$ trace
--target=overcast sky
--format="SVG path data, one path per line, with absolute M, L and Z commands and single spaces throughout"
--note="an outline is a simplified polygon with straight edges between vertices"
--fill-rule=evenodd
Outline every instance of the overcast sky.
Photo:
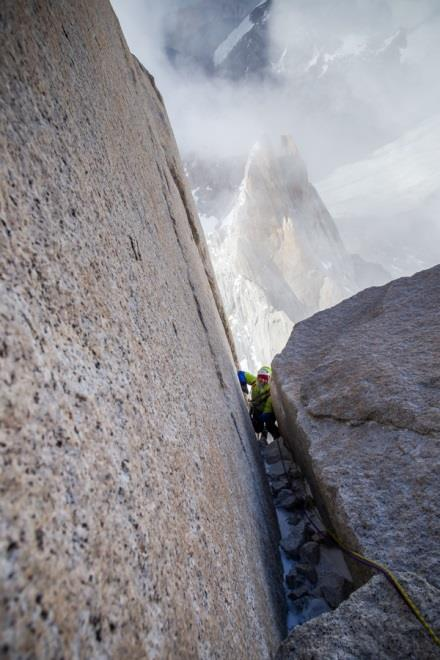
M 226 80 L 206 76 L 198 69 L 184 75 L 176 72 L 167 60 L 164 51 L 164 24 L 176 8 L 197 4 L 205 8 L 220 0 L 111 0 L 130 48 L 154 76 L 163 95 L 183 157 L 191 151 L 211 157 L 243 154 L 263 134 L 288 132 L 293 134 L 315 179 L 326 175 L 337 166 L 366 155 L 368 151 L 396 138 L 404 131 L 438 111 L 438 69 L 440 58 L 440 0 L 299 0 L 275 0 L 270 22 L 271 38 L 274 55 L 288 48 L 290 62 L 306 64 L 316 50 L 328 48 L 330 58 L 338 49 L 354 49 L 365 39 L 377 39 L 377 48 L 402 26 L 409 30 L 407 47 L 400 56 L 409 72 L 407 79 L 397 80 L 392 69 L 370 72 L 356 69 L 348 71 L 344 85 L 325 92 L 325 97 L 312 99 L 312 112 L 308 97 L 313 90 L 306 90 L 299 102 L 289 94 L 289 78 L 277 89 L 264 83 L 232 84 Z M 357 114 L 356 103 L 345 118 L 343 107 L 347 93 L 363 106 Z

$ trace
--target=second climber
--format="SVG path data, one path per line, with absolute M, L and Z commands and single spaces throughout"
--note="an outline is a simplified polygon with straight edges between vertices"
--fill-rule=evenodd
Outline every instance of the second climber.
M 247 385 L 251 386 L 250 415 L 254 429 L 257 434 L 268 431 L 276 440 L 280 435 L 273 409 L 270 389 L 271 373 L 271 368 L 267 366 L 263 366 L 258 370 L 257 377 L 246 371 L 238 371 L 238 377 L 243 391 L 247 393 Z

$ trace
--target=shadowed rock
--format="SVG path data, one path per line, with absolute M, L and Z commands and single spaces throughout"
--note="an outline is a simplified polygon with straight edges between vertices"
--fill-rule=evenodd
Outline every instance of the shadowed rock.
M 313 564 L 317 564 L 319 560 L 320 556 L 320 547 L 318 543 L 311 541 L 309 541 L 302 546 L 299 554 L 301 561 L 306 562 Z
M 286 553 L 290 556 L 294 558 L 298 557 L 299 547 L 304 543 L 305 539 L 305 524 L 304 520 L 300 520 L 297 524 L 291 526 L 288 536 L 284 537 L 281 542 L 281 546 Z

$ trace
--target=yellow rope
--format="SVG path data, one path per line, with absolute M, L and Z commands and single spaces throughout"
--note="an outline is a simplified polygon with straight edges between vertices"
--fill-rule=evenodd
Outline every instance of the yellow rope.
M 348 548 L 332 533 L 327 530 L 323 532 L 309 516 L 305 508 L 304 509 L 306 516 L 314 527 L 324 536 L 326 534 L 331 537 L 336 544 L 346 553 L 352 556 L 359 561 L 368 565 L 382 572 L 394 586 L 397 591 L 409 608 L 426 630 L 436 645 L 440 646 L 440 638 L 436 633 L 432 627 L 426 620 L 407 592 L 395 576 L 389 569 L 378 562 L 370 559 Z M 278 449 L 283 467 L 289 482 L 289 472 L 286 469 L 279 445 Z
M 435 644 L 440 645 L 440 638 L 424 617 L 412 599 L 393 573 L 386 567 L 380 563 L 374 560 L 372 560 L 346 547 L 335 535 L 330 532 L 327 532 L 328 534 L 344 552 L 357 558 L 362 561 L 367 563 L 378 570 L 382 572 L 386 575 L 410 609 L 432 638 Z

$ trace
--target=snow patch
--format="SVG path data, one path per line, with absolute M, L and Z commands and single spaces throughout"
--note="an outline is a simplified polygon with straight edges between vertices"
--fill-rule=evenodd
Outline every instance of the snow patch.
M 243 20 L 216 49 L 213 56 L 214 65 L 217 67 L 221 64 L 244 36 L 254 27 L 255 23 L 251 18 L 252 13 L 259 7 L 265 4 L 268 0 L 262 0 Z M 263 18 L 263 23 L 267 21 L 269 17 L 269 13 L 266 13 Z
M 284 73 L 286 69 L 285 64 L 285 60 L 288 50 L 289 49 L 285 48 L 280 58 L 277 62 L 272 65 L 272 67 L 275 73 L 279 74 Z
M 307 72 L 311 69 L 317 64 L 320 57 L 320 52 L 319 50 L 315 48 L 314 53 L 312 57 L 307 64 L 305 68 L 305 72 Z
M 222 63 L 233 49 L 243 37 L 253 28 L 254 24 L 251 20 L 249 14 L 228 36 L 216 49 L 213 56 L 214 64 L 217 68 Z
M 366 37 L 361 35 L 352 34 L 343 38 L 341 46 L 332 53 L 331 54 L 327 53 L 323 56 L 323 62 L 322 70 L 319 77 L 322 77 L 327 71 L 331 62 L 344 59 L 350 57 L 355 57 L 365 52 L 367 48 L 367 41 Z
M 205 235 L 207 235 L 215 232 L 217 228 L 220 220 L 216 217 L 211 215 L 211 216 L 199 213 L 200 222 L 201 222 Z
M 401 32 L 402 31 L 398 30 L 394 33 L 383 42 L 383 44 L 380 48 L 376 50 L 376 55 L 378 55 L 386 51 L 395 39 L 400 35 Z

